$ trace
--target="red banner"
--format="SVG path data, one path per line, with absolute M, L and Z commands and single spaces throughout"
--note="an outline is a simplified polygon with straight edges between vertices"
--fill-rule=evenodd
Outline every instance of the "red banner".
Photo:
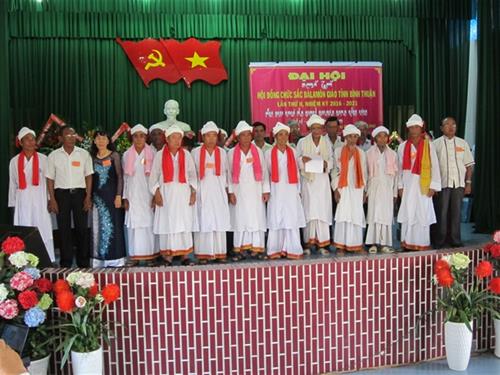
M 220 42 L 214 41 L 203 43 L 194 38 L 181 42 L 171 39 L 166 40 L 146 39 L 138 42 L 126 41 L 117 38 L 117 41 L 123 49 L 147 88 L 151 80 L 160 79 L 173 84 L 182 78 L 189 88 L 194 80 L 203 80 L 213 85 L 228 79 L 227 73 L 219 55 Z
M 310 63 L 250 63 L 250 91 L 252 120 L 266 123 L 269 133 L 277 121 L 285 123 L 290 120 L 298 120 L 302 130 L 305 131 L 305 123 L 311 114 L 317 114 L 326 119 L 331 116 L 337 116 L 343 124 L 353 123 L 361 119 L 374 127 L 383 123 L 382 70 L 381 63 Z

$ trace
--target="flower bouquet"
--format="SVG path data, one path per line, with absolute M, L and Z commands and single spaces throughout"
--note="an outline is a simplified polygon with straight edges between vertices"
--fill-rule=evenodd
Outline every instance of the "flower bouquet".
M 48 357 L 52 351 L 51 343 L 52 339 L 45 324 L 47 319 L 47 313 L 53 302 L 51 295 L 52 283 L 49 279 L 42 277 L 40 271 L 37 267 L 39 261 L 38 257 L 25 251 L 25 244 L 20 237 L 8 237 L 1 243 L 0 260 L 0 323 L 9 323 L 29 327 L 27 342 L 23 351 L 23 356 L 29 356 L 31 361 L 46 358 L 48 363 Z
M 500 230 L 497 230 L 493 236 L 493 242 L 489 243 L 483 247 L 484 251 L 488 254 L 490 258 L 497 275 L 500 273 Z M 500 358 L 500 301 L 494 306 L 497 314 L 493 316 L 495 331 L 495 355 Z M 500 290 L 500 278 L 496 278 L 498 281 L 491 287 L 497 290 Z
M 60 279 L 55 282 L 53 288 L 57 307 L 62 314 L 62 320 L 58 327 L 63 336 L 63 341 L 57 350 L 64 349 L 61 364 L 62 369 L 71 354 L 73 369 L 73 373 L 102 373 L 102 356 L 101 337 L 109 344 L 109 329 L 108 322 L 103 321 L 103 313 L 106 307 L 118 299 L 120 295 L 120 288 L 115 284 L 109 284 L 100 290 L 92 274 L 84 272 L 72 272 L 64 279 Z

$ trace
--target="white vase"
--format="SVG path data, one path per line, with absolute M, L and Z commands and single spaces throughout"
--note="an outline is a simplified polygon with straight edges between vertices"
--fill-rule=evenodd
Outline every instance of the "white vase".
M 103 354 L 102 347 L 94 351 L 90 352 L 77 352 L 71 351 L 71 358 L 73 373 L 75 375 L 103 375 Z
M 467 327 L 465 323 L 445 322 L 445 344 L 447 361 L 450 369 L 458 371 L 463 371 L 467 369 L 471 354 L 472 338 L 472 332 Z M 470 324 L 471 328 L 473 327 L 472 322 Z
M 28 371 L 30 375 L 46 375 L 48 371 L 49 362 L 50 358 L 50 353 L 49 355 L 43 358 L 37 360 L 33 360 L 31 361 L 29 366 L 28 367 Z
M 499 357 L 500 359 L 500 319 L 492 319 L 494 320 L 495 336 L 495 350 L 494 352 L 495 356 Z

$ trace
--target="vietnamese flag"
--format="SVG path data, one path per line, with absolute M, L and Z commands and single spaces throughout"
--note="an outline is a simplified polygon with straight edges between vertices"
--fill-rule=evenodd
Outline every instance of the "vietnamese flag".
M 161 40 L 178 70 L 189 88 L 191 83 L 196 80 L 203 80 L 213 85 L 217 84 L 224 80 L 228 80 L 228 76 L 219 54 L 220 46 L 220 42 L 216 41 L 211 41 L 203 43 L 193 37 L 183 42 L 171 39 L 165 40 Z
M 182 77 L 173 62 L 166 50 L 165 46 L 158 40 L 149 38 L 138 42 L 128 41 L 123 41 L 119 38 L 115 39 L 123 49 L 147 88 L 149 86 L 149 82 L 155 79 L 161 79 L 170 83 L 175 83 Z

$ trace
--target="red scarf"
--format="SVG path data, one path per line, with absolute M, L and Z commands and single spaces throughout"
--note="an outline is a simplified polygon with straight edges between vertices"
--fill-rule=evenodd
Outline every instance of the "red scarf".
M 259 154 L 257 148 L 254 144 L 250 144 L 250 149 L 252 157 L 252 164 L 254 175 L 255 181 L 259 182 L 263 181 L 263 175 L 261 162 Z M 239 183 L 239 179 L 241 168 L 241 148 L 239 142 L 234 148 L 233 160 L 232 167 L 232 175 L 233 183 L 237 184 Z
M 297 184 L 298 182 L 297 166 L 293 151 L 290 146 L 286 146 L 287 161 L 288 181 L 291 184 Z M 272 182 L 277 183 L 279 182 L 278 157 L 278 147 L 274 146 L 271 152 L 271 176 Z
M 18 169 L 19 185 L 19 189 L 23 190 L 27 188 L 27 184 L 26 177 L 24 171 L 24 165 L 26 157 L 24 151 L 21 151 L 18 158 Z M 39 186 L 39 160 L 38 153 L 34 152 L 33 156 L 32 175 L 32 186 Z
M 417 153 L 413 168 L 411 168 L 411 148 L 412 142 L 408 140 L 405 145 L 403 157 L 403 161 L 402 166 L 403 170 L 408 170 L 412 169 L 412 173 L 419 175 L 421 174 L 422 159 L 424 148 L 424 138 L 422 137 L 416 147 L 417 149 Z
M 338 184 L 338 188 L 343 188 L 348 186 L 348 170 L 349 162 L 351 151 L 348 146 L 343 146 L 340 159 L 341 167 L 340 179 Z M 364 186 L 363 175 L 360 158 L 360 152 L 362 152 L 359 148 L 355 147 L 352 151 L 353 151 L 352 155 L 354 158 L 354 164 L 356 176 L 355 184 L 355 188 L 358 189 L 362 188 Z
M 166 144 L 163 149 L 162 158 L 162 168 L 164 180 L 165 183 L 173 182 L 174 174 L 174 165 L 172 156 Z M 185 152 L 182 147 L 178 149 L 179 178 L 179 183 L 186 183 L 185 158 Z
M 204 179 L 205 173 L 205 163 L 207 151 L 205 145 L 201 145 L 200 156 L 200 180 Z M 221 160 L 220 151 L 219 147 L 216 146 L 214 150 L 215 154 L 215 172 L 216 176 L 220 176 L 221 174 Z

